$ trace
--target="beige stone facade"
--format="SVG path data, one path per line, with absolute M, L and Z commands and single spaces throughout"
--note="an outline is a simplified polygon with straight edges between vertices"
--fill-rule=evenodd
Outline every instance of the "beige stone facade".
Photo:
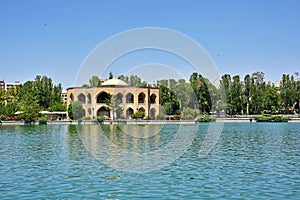
M 160 89 L 155 87 L 135 87 L 129 86 L 124 82 L 118 79 L 112 79 L 105 82 L 99 87 L 90 87 L 86 88 L 82 87 L 75 87 L 67 89 L 67 105 L 74 101 L 78 101 L 82 103 L 84 110 L 84 116 L 93 118 L 98 116 L 105 115 L 112 119 L 113 111 L 109 110 L 107 104 L 106 106 L 105 100 L 111 95 L 115 95 L 121 102 L 120 106 L 122 107 L 123 113 L 115 114 L 114 118 L 124 118 L 129 119 L 131 118 L 131 114 L 141 110 L 145 112 L 146 116 L 148 116 L 152 119 L 156 119 L 157 115 L 159 115 L 160 109 Z

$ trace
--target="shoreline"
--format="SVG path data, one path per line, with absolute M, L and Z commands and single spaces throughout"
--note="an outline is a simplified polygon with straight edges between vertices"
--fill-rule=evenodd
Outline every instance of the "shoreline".
M 116 120 L 117 121 L 104 121 L 103 124 L 126 124 L 130 125 L 135 124 L 145 124 L 143 125 L 151 124 L 155 125 L 156 124 L 182 124 L 189 125 L 193 124 L 202 123 L 203 122 L 197 122 L 194 120 L 125 120 L 120 121 Z M 251 121 L 253 122 L 251 122 L 250 117 L 245 117 L 243 118 L 217 118 L 215 122 L 224 123 L 236 122 L 239 123 L 241 122 L 258 123 L 254 120 Z M 47 125 L 69 124 L 74 124 L 72 125 L 81 124 L 98 124 L 91 120 L 90 120 L 79 122 L 75 120 L 69 121 L 71 120 L 66 120 L 68 121 L 49 121 L 48 120 Z M 1 121 L 0 125 L 6 126 L 13 125 L 25 125 L 24 122 L 20 121 Z M 300 117 L 295 117 L 297 118 L 290 118 L 292 119 L 287 122 L 290 123 L 299 123 L 300 121 Z M 38 121 L 32 125 L 39 125 Z M 265 123 L 263 122 L 257 122 L 260 123 Z M 280 123 L 282 122 L 277 122 Z

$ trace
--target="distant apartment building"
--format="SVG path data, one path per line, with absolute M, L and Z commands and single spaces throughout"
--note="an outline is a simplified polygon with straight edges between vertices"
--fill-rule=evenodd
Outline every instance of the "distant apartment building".
M 5 91 L 5 82 L 2 78 L 0 81 L 0 89 L 4 89 Z
M 20 82 L 18 81 L 12 82 L 14 83 L 8 83 L 4 81 L 6 80 L 2 79 L 0 81 L 0 89 L 4 89 L 6 91 L 12 88 L 17 88 L 15 87 L 20 86 Z
M 61 95 L 61 100 L 63 103 L 67 103 L 67 90 L 62 90 Z
M 12 88 L 15 88 L 21 85 L 19 81 L 15 81 L 14 83 L 6 83 L 5 86 L 5 90 L 8 90 Z

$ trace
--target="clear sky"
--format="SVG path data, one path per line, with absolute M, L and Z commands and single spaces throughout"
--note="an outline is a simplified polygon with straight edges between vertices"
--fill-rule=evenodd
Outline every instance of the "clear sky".
M 129 0 L 25 0 L 0 0 L 0 79 L 4 79 L 10 82 L 17 80 L 22 82 L 33 79 L 37 74 L 50 76 L 55 83 L 62 83 L 64 88 L 72 86 L 77 73 L 82 63 L 91 50 L 101 42 L 113 35 L 129 29 L 144 27 L 160 27 L 172 29 L 183 33 L 191 37 L 204 47 L 217 65 L 220 74 L 229 73 L 233 75 L 239 74 L 243 76 L 247 73 L 251 74 L 256 71 L 261 71 L 265 72 L 267 80 L 274 81 L 280 79 L 282 73 L 293 73 L 300 70 L 300 0 L 294 0 L 206 0 L 165 0 L 137 1 Z M 116 76 L 123 71 L 118 71 L 113 71 Z

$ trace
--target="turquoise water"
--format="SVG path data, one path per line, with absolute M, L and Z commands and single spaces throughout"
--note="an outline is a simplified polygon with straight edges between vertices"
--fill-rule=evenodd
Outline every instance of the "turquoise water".
M 75 125 L 21 126 L 0 126 L 0 199 L 153 199 L 300 199 L 300 123 L 225 123 L 222 134 L 218 142 L 208 156 L 199 160 L 198 155 L 208 124 L 202 124 L 197 127 L 197 132 L 190 148 L 174 162 L 170 165 L 156 171 L 145 173 L 127 173 L 110 168 L 97 159 L 83 143 L 82 136 L 76 130 Z M 166 125 L 159 135 L 151 137 L 146 140 L 142 137 L 134 140 L 127 136 L 122 135 L 119 131 L 108 124 L 103 130 L 115 144 L 133 151 L 140 151 L 149 152 L 165 145 L 172 140 L 173 134 L 172 130 L 176 130 L 178 125 Z M 84 135 L 84 139 L 96 140 L 97 133 Z M 126 143 L 122 142 L 126 139 Z

